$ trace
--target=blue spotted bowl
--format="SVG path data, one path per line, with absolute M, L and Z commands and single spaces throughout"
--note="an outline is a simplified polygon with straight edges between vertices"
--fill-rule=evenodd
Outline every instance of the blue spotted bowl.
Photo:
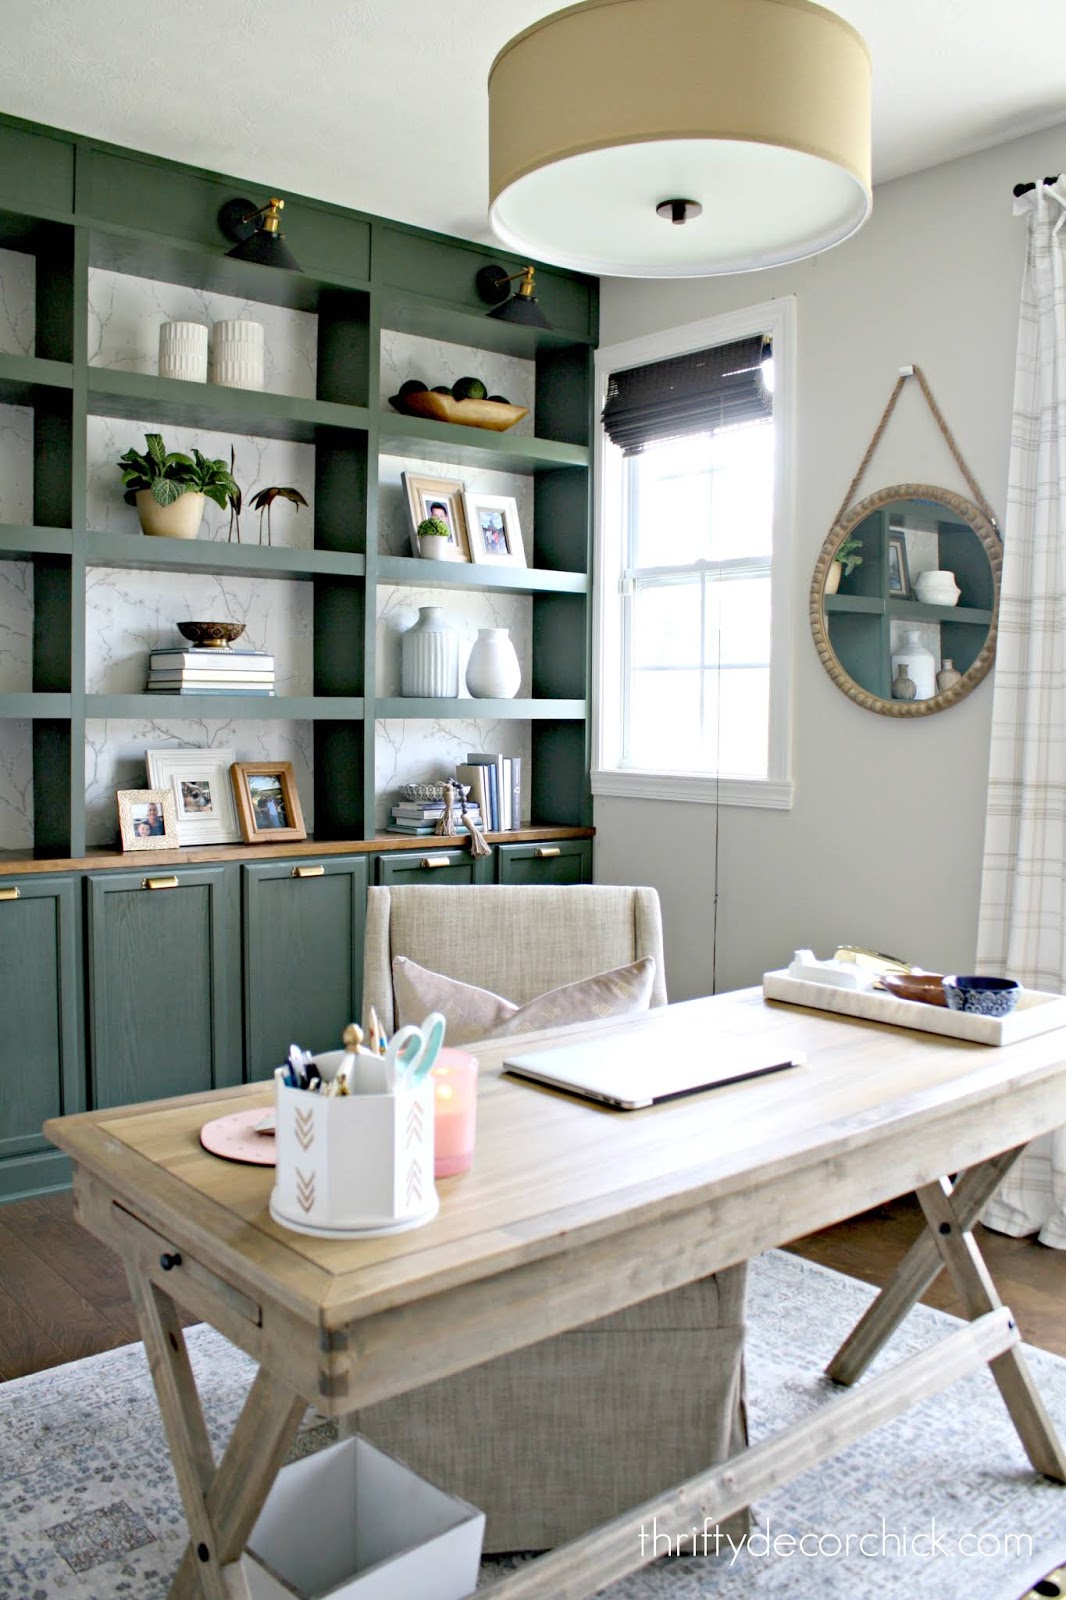
M 949 1009 L 995 1017 L 1005 1016 L 1015 1009 L 1021 992 L 1021 986 L 1016 980 L 987 976 L 965 976 L 953 975 L 943 978 L 944 991 Z

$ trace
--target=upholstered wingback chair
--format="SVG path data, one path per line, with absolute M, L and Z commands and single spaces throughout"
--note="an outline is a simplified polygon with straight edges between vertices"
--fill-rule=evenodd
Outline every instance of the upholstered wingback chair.
M 352 1420 L 359 1430 L 430 1479 L 486 1511 L 486 1551 L 544 1549 L 566 1541 L 737 1451 L 746 1442 L 742 1359 L 745 1267 L 741 1265 L 364 1411 Z M 391 963 L 395 955 L 523 1004 L 548 990 L 653 955 L 658 965 L 651 1005 L 666 1004 L 660 910 L 655 890 L 612 886 L 530 887 L 437 885 L 370 889 L 364 965 L 364 1007 L 373 1004 L 386 1031 L 396 1025 Z M 729 1523 L 731 1532 L 747 1526 L 744 1518 Z

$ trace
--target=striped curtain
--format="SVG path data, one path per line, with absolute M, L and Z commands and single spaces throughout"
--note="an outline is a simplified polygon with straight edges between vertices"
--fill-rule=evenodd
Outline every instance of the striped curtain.
M 1066 993 L 1066 176 L 1051 185 L 1040 184 L 1015 200 L 1015 213 L 1027 216 L 1028 248 L 1021 303 L 1007 501 L 978 948 L 979 970 L 1014 976 L 1030 987 Z M 986 1225 L 1015 1236 L 1037 1233 L 1043 1243 L 1066 1249 L 1066 1128 L 1031 1143 L 984 1214 Z

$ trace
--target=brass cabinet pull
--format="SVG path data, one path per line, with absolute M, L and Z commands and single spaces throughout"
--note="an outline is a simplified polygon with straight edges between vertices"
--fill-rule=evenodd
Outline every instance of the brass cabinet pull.
M 450 857 L 447 855 L 435 855 L 433 856 L 424 856 L 421 860 L 421 867 L 425 869 L 432 869 L 450 866 Z
M 291 877 L 300 879 L 320 877 L 324 875 L 324 865 L 320 864 L 312 865 L 298 865 L 293 867 L 291 871 Z
M 142 880 L 142 889 L 151 890 L 163 890 L 177 888 L 180 884 L 177 876 L 171 875 L 162 877 L 147 877 Z
M 0 887 L 0 901 L 13 901 L 20 898 L 20 889 L 16 886 L 8 886 L 6 887 Z
M 547 859 L 559 857 L 561 854 L 561 850 L 558 846 L 542 847 L 535 848 L 534 855 L 535 859 Z

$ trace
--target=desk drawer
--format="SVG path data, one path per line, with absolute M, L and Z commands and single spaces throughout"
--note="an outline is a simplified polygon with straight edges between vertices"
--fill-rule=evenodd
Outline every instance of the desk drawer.
M 257 1327 L 262 1325 L 262 1311 L 259 1304 L 197 1261 L 184 1249 L 154 1230 L 114 1201 L 111 1208 L 112 1222 L 122 1242 L 120 1247 L 124 1258 L 146 1271 L 178 1304 L 224 1331 L 228 1320 L 235 1314 Z

